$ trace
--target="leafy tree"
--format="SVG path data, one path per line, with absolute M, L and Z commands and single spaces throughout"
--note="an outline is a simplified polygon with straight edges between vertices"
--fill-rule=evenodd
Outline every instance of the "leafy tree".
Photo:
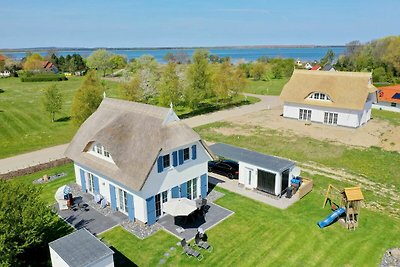
M 15 76 L 17 75 L 17 71 L 22 69 L 21 63 L 12 59 L 9 58 L 5 60 L 5 70 L 11 71 L 9 72 Z
M 136 73 L 134 75 L 129 83 L 125 83 L 123 86 L 124 93 L 125 97 L 126 100 L 131 101 L 139 101 L 142 99 L 143 95 L 143 91 L 141 87 L 141 83 L 142 83 L 140 74 Z
M 87 59 L 87 65 L 89 68 L 98 70 L 103 72 L 103 78 L 105 75 L 107 70 L 112 68 L 111 67 L 111 60 L 110 62 L 111 54 L 107 50 L 103 49 L 101 49 L 94 51 Z
M 171 103 L 177 105 L 179 101 L 181 90 L 180 80 L 178 74 L 177 75 L 176 63 L 170 61 L 165 68 L 162 74 L 161 79 L 159 86 L 159 96 L 160 102 L 163 106 L 167 106 Z
M 23 69 L 26 70 L 30 71 L 35 70 L 42 70 L 43 68 L 43 63 L 42 65 L 43 60 L 42 56 L 40 54 L 34 53 L 36 54 L 32 54 L 26 58 L 25 62 L 23 64 Z
M 361 42 L 357 40 L 355 40 L 346 44 L 345 51 L 345 55 L 350 56 L 354 55 L 355 53 L 359 51 L 362 46 Z
M 373 82 L 386 82 L 388 80 L 387 77 L 386 71 L 384 67 L 379 67 L 375 69 L 374 68 L 372 75 Z
M 382 58 L 384 62 L 385 62 L 389 65 L 393 66 L 398 75 L 400 75 L 400 36 L 396 36 L 398 37 L 394 37 L 390 38 L 390 42 L 388 46 L 387 47 L 386 52 L 383 56 Z
M 32 185 L 5 181 L 0 179 L 0 266 L 28 266 L 35 257 L 40 257 L 40 255 L 32 255 L 33 251 L 37 251 L 37 247 L 47 243 L 53 240 L 50 234 L 53 233 L 59 222 L 57 216 L 55 216 L 47 206 L 40 198 L 40 189 Z M 21 261 L 25 257 L 29 258 L 29 263 Z
M 190 58 L 187 52 L 183 51 L 179 51 L 174 54 L 175 60 L 177 64 L 186 64 L 190 63 Z
M 0 60 L 0 72 L 3 72 L 5 69 L 5 60 Z
M 44 106 L 46 111 L 50 113 L 51 118 L 53 123 L 55 120 L 55 114 L 59 112 L 62 108 L 63 103 L 63 99 L 62 95 L 60 91 L 55 84 L 53 84 L 46 88 L 44 92 L 43 104 Z
M 80 125 L 97 109 L 100 104 L 102 100 L 102 95 L 105 89 L 104 85 L 96 75 L 95 71 L 90 71 L 86 76 L 84 82 L 75 94 L 73 99 L 72 106 L 72 118 L 75 125 Z
M 127 66 L 127 60 L 125 56 L 116 54 L 112 54 L 110 58 L 110 65 L 112 70 L 114 71 L 116 69 L 121 69 Z
M 266 67 L 264 63 L 260 62 L 254 62 L 251 67 L 250 74 L 253 78 L 255 81 L 260 80 L 262 79 L 265 73 L 266 69 Z
M 169 62 L 176 62 L 176 59 L 173 53 L 171 52 L 167 52 L 164 56 L 164 58 L 163 56 L 164 61 Z
M 332 49 L 328 49 L 328 50 L 324 56 L 320 61 L 320 63 L 323 67 L 324 66 L 328 64 L 332 64 L 333 61 L 335 57 L 335 54 Z
M 224 99 L 229 97 L 229 91 L 233 86 L 233 82 L 234 70 L 230 62 L 225 62 L 223 63 L 218 65 L 218 66 L 212 77 L 213 84 L 213 88 L 214 94 L 218 97 L 216 98 Z
M 248 83 L 247 77 L 245 73 L 242 69 L 237 67 L 234 71 L 232 80 L 232 85 L 230 89 L 230 91 L 231 97 L 235 97 L 245 89 Z
M 191 108 L 197 107 L 200 101 L 203 97 L 207 97 L 211 96 L 210 82 L 211 82 L 210 72 L 208 64 L 208 51 L 199 49 L 195 51 L 192 57 L 192 64 L 189 65 L 187 72 L 187 80 L 188 84 L 185 93 L 185 97 L 188 104 Z
M 267 64 L 268 63 L 270 59 L 266 56 L 262 56 L 258 58 L 257 61 L 260 62 Z

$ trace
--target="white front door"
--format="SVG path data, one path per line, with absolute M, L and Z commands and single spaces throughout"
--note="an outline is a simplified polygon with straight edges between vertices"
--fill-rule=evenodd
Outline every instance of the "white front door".
M 253 175 L 254 177 L 253 173 L 253 169 L 247 168 L 246 167 L 246 172 L 247 176 L 245 186 L 248 187 L 252 187 L 252 183 L 254 178 Z

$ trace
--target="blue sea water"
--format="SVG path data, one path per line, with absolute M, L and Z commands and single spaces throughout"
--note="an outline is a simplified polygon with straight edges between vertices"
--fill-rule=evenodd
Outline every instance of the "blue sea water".
M 221 57 L 230 57 L 233 62 L 243 58 L 246 61 L 253 61 L 263 56 L 271 57 L 293 58 L 296 60 L 308 61 L 319 60 L 324 56 L 328 49 L 332 49 L 337 57 L 344 52 L 345 47 L 321 47 L 299 48 L 286 47 L 282 48 L 257 48 L 215 48 L 208 49 L 211 54 L 215 54 Z M 153 55 L 158 62 L 164 63 L 163 57 L 166 53 L 171 52 L 175 53 L 178 52 L 186 52 L 190 57 L 195 49 L 135 49 L 133 50 L 110 50 L 110 52 L 126 56 L 129 60 L 133 58 L 137 58 L 143 55 Z M 83 50 L 78 50 L 70 51 L 64 50 L 66 51 L 58 51 L 57 56 L 63 55 L 64 57 L 69 54 L 77 53 L 87 58 L 93 51 Z M 5 52 L 4 54 L 15 59 L 20 59 L 26 56 L 26 52 Z M 45 51 L 41 51 L 40 54 L 44 56 L 48 53 Z

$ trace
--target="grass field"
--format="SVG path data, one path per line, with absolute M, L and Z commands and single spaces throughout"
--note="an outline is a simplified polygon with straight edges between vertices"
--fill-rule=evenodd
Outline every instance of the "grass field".
M 209 237 L 209 242 L 215 248 L 211 254 L 203 251 L 204 259 L 200 264 L 194 259 L 181 255 L 182 249 L 178 246 L 176 251 L 169 251 L 170 247 L 175 245 L 180 240 L 164 232 L 160 232 L 146 240 L 140 240 L 118 227 L 107 232 L 102 235 L 103 240 L 110 244 L 119 252 L 139 266 L 155 266 L 162 258 L 167 259 L 165 266 L 187 266 L 195 264 L 206 266 L 377 266 L 385 250 L 392 247 L 400 246 L 400 238 L 396 236 L 400 228 L 400 221 L 383 214 L 363 209 L 360 219 L 360 227 L 355 231 L 348 231 L 336 224 L 320 230 L 316 224 L 331 212 L 328 208 L 322 210 L 323 193 L 330 179 L 314 177 L 316 184 L 314 190 L 302 200 L 286 210 L 280 210 L 221 189 L 225 195 L 216 203 L 231 210 L 236 213 L 223 222 L 207 232 Z M 171 253 L 168 258 L 163 256 L 165 252 Z
M 80 86 L 84 77 L 70 77 L 68 81 L 55 82 L 63 95 L 64 101 L 64 106 L 61 113 L 56 116 L 57 122 L 52 122 L 48 113 L 44 111 L 42 103 L 42 90 L 53 82 L 21 82 L 19 78 L 14 78 L 0 79 L 0 89 L 5 90 L 0 95 L 0 158 L 7 157 L 25 152 L 69 142 L 77 129 L 71 125 L 69 118 L 72 99 L 74 94 Z M 117 88 L 118 84 L 106 80 L 106 84 L 109 89 L 107 94 L 111 96 L 117 96 L 118 92 Z
M 392 124 L 396 126 L 400 126 L 400 113 L 382 110 L 372 109 L 372 118 L 375 119 L 379 119 L 387 121 Z
M 283 87 L 287 82 L 290 78 L 283 78 L 281 79 L 272 79 L 268 81 L 256 81 L 250 80 L 248 87 L 245 90 L 246 93 L 249 93 L 263 95 L 280 95 L 281 92 Z
M 52 82 L 21 82 L 19 78 L 14 78 L 0 79 L 0 112 L 0 159 L 35 150 L 69 142 L 75 133 L 77 128 L 73 126 L 70 120 L 70 112 L 73 96 L 81 85 L 84 77 L 69 77 L 69 81 L 55 82 L 63 95 L 64 101 L 64 105 L 62 111 L 56 116 L 57 122 L 52 122 L 49 114 L 43 109 L 42 101 L 43 89 L 54 83 Z M 259 98 L 249 97 L 245 100 L 244 96 L 240 96 L 231 103 L 222 102 L 218 104 L 210 103 L 210 101 L 203 101 L 198 109 L 194 110 L 187 108 L 177 107 L 176 113 L 183 118 L 197 115 L 237 106 L 258 102 Z M 108 97 L 122 98 L 122 93 L 119 83 L 110 81 L 103 81 L 106 85 Z

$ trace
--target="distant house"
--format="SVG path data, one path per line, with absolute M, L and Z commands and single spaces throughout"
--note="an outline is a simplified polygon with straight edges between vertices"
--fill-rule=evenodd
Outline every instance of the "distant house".
M 11 72 L 7 70 L 2 71 L 4 72 L 0 72 L 0 77 L 10 77 L 11 76 Z
M 91 267 L 114 267 L 114 263 L 113 256 L 114 252 L 101 241 L 84 228 L 83 228 L 49 243 L 50 256 L 53 267 L 80 267 L 84 266 Z
M 312 66 L 313 67 L 309 70 L 315 71 L 319 71 L 321 68 L 321 66 L 319 65 L 316 65 Z
M 0 61 L 4 61 L 8 58 L 6 56 L 0 54 Z
M 212 157 L 212 153 L 197 133 L 178 118 L 172 108 L 165 108 L 127 101 L 105 98 L 97 110 L 81 126 L 64 154 L 74 161 L 76 183 L 81 186 L 83 191 L 95 195 L 99 194 L 109 202 L 113 211 L 117 210 L 125 214 L 133 221 L 139 221 L 149 225 L 154 224 L 159 217 L 163 216 L 163 204 L 173 198 L 185 197 L 191 200 L 200 197 L 206 197 L 208 189 L 208 162 Z
M 296 60 L 295 64 L 300 67 L 303 65 L 301 61 L 302 60 Z
M 284 118 L 289 118 L 332 125 L 337 125 L 351 127 L 358 127 L 370 120 L 372 103 L 376 102 L 376 88 L 371 84 L 372 77 L 371 73 L 343 72 L 334 72 L 294 70 L 292 77 L 282 90 L 280 97 L 284 101 L 283 114 Z
M 52 62 L 48 61 L 43 61 L 42 64 L 44 71 L 49 72 L 58 73 L 59 71 L 58 69 Z
M 336 71 L 332 65 L 331 64 L 327 64 L 321 69 L 324 71 Z
M 386 110 L 391 111 L 400 112 L 400 84 L 398 85 L 379 87 L 378 90 L 378 103 L 374 104 L 373 106 L 374 108 Z
M 304 66 L 305 69 L 310 70 L 313 66 L 308 62 L 307 62 Z

